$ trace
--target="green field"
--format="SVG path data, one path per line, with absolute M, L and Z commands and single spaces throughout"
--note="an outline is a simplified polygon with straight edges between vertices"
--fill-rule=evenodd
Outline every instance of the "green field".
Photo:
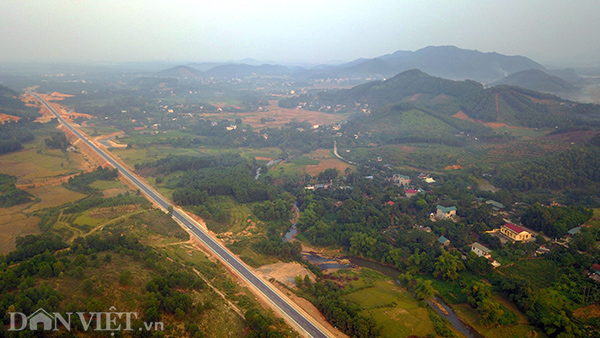
M 136 146 L 140 146 L 147 145 L 164 142 L 170 139 L 185 138 L 202 138 L 202 137 L 189 133 L 178 131 L 168 131 L 164 132 L 160 132 L 156 134 L 141 134 L 138 132 L 131 132 L 115 141 L 122 144 L 126 144 L 130 143 Z
M 438 135 L 457 132 L 457 129 L 439 119 L 418 110 L 411 110 L 397 114 L 391 114 L 383 116 L 381 122 L 377 120 L 379 118 L 376 114 L 370 123 L 377 131 L 385 133 L 390 132 L 396 135 L 401 135 L 405 136 L 412 135 L 419 135 L 423 136 Z
M 294 159 L 290 161 L 293 164 L 301 166 L 310 165 L 317 165 L 321 162 L 320 161 L 313 159 L 310 158 L 305 156 L 301 156 L 301 157 L 294 158 Z
M 408 292 L 386 276 L 372 270 L 363 268 L 358 272 L 344 272 L 340 271 L 334 275 L 340 278 L 360 277 L 348 284 L 348 292 L 343 298 L 359 305 L 366 316 L 372 316 L 378 324 L 383 326 L 382 337 L 406 337 L 412 335 L 423 337 L 434 332 L 434 327 L 429 317 L 427 309 L 419 306 L 419 302 Z
M 534 337 L 542 338 L 547 337 L 542 331 L 534 329 L 532 326 L 524 324 L 519 324 L 511 326 L 488 327 L 480 323 L 479 318 L 479 314 L 467 304 L 461 304 L 453 307 L 453 309 L 461 319 L 474 328 L 485 337 L 490 338 L 511 338 Z
M 513 265 L 499 268 L 501 272 L 512 277 L 519 277 L 528 281 L 533 288 L 538 289 L 546 288 L 552 286 L 559 276 L 559 268 L 554 261 L 546 259 L 526 259 L 515 262 Z
M 119 129 L 114 127 L 102 126 L 94 126 L 90 127 L 84 127 L 80 128 L 82 131 L 88 135 L 93 137 L 103 135 L 107 135 L 122 131 Z

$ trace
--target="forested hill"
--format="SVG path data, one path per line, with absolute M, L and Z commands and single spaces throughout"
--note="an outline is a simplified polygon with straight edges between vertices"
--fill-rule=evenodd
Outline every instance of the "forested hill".
M 484 89 L 482 84 L 472 81 L 454 81 L 432 76 L 414 68 L 383 81 L 375 81 L 360 85 L 347 90 L 331 91 L 323 91 L 311 96 L 310 94 L 280 100 L 281 107 L 292 107 L 303 106 L 307 109 L 335 112 L 361 111 L 374 113 L 389 106 L 404 102 L 410 102 L 417 108 L 426 109 L 438 115 L 450 117 L 462 112 L 458 117 L 470 119 L 476 123 L 497 122 L 520 127 L 571 127 L 579 125 L 590 126 L 600 126 L 600 105 L 584 104 L 562 99 L 556 96 L 518 87 L 505 85 Z
M 470 97 L 483 90 L 483 85 L 474 81 L 455 81 L 431 76 L 417 69 L 413 69 L 401 73 L 384 81 L 374 81 L 359 85 L 347 90 L 331 91 L 323 91 L 312 97 L 296 97 L 280 100 L 280 107 L 294 107 L 301 101 L 312 100 L 314 108 L 319 109 L 325 106 L 344 106 L 349 109 L 353 109 L 357 103 L 371 110 L 404 101 L 410 101 L 416 103 L 429 103 L 437 101 L 458 103 L 466 97 Z
M 34 136 L 32 130 L 39 127 L 39 123 L 33 122 L 36 118 L 40 116 L 36 109 L 31 107 L 27 107 L 22 101 L 18 99 L 19 94 L 11 89 L 0 85 L 0 154 L 16 151 L 22 149 L 22 143 L 33 140 Z
M 23 119 L 29 121 L 36 119 L 39 115 L 36 109 L 26 106 L 22 101 L 18 99 L 19 93 L 7 87 L 0 85 L 0 114 L 4 114 L 17 117 L 19 118 L 14 120 L 19 120 Z
M 497 85 L 511 85 L 542 92 L 561 94 L 571 93 L 575 91 L 576 87 L 570 83 L 559 77 L 551 75 L 539 69 L 529 69 L 512 74 L 491 84 L 494 86 Z

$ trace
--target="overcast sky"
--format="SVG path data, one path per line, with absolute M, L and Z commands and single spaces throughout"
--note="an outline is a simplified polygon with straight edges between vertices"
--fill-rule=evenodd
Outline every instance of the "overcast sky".
M 0 61 L 70 61 L 85 62 L 140 61 L 220 61 L 252 58 L 263 61 L 324 63 L 335 60 L 348 61 L 361 57 L 371 58 L 399 50 L 415 50 L 431 45 L 454 45 L 461 48 L 512 55 L 524 55 L 544 64 L 568 65 L 573 63 L 600 66 L 600 1 L 596 0 L 444 0 L 434 1 L 368 0 L 200 0 L 194 1 L 172 0 L 0 0 Z

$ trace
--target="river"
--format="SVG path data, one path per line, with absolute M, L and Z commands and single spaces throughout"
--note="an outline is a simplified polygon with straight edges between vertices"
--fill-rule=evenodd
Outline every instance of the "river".
M 278 159 L 276 160 L 272 160 L 267 163 L 266 164 L 267 168 L 268 167 L 272 165 L 282 161 L 284 159 Z M 261 167 L 258 167 L 256 171 L 255 180 L 258 180 L 261 174 Z

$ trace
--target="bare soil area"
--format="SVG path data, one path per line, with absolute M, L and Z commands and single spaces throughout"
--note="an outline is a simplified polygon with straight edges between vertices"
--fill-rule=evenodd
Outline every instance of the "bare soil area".
M 325 125 L 338 123 L 347 117 L 342 115 L 297 109 L 282 108 L 278 106 L 278 101 L 272 100 L 269 106 L 265 107 L 266 111 L 260 112 L 234 113 L 201 114 L 202 117 L 213 117 L 232 119 L 236 117 L 240 117 L 244 124 L 248 124 L 255 128 L 272 127 L 278 127 L 290 122 L 293 120 L 303 121 L 307 121 L 312 124 Z M 276 121 L 261 123 L 261 118 L 272 118 Z
M 0 123 L 4 124 L 5 122 L 9 121 L 18 121 L 21 119 L 20 117 L 6 114 L 0 113 Z
M 295 287 L 295 277 L 300 275 L 303 279 L 307 274 L 313 283 L 315 280 L 314 274 L 307 269 L 299 263 L 278 263 L 267 265 L 262 266 L 256 270 L 264 279 L 269 280 L 273 278 L 279 282 L 291 288 Z

